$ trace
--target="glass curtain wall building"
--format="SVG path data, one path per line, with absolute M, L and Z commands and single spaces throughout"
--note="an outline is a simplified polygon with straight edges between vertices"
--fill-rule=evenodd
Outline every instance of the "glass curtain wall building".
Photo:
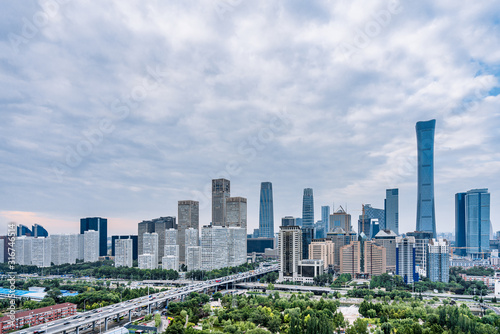
M 309 188 L 305 188 L 304 191 L 303 197 L 302 224 L 303 227 L 314 228 L 314 208 L 313 189 Z
M 273 197 L 272 182 L 261 182 L 260 202 L 259 223 L 259 237 L 272 238 L 274 237 L 274 222 L 273 201 Z
M 416 231 L 432 232 L 433 238 L 437 238 L 436 229 L 435 214 L 434 191 L 434 148 L 435 120 L 421 122 L 417 122 L 416 127 L 418 154 L 418 181 L 417 208 Z

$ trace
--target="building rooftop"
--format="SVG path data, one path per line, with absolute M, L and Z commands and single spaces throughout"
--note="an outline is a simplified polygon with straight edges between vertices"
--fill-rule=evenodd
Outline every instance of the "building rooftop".
M 57 310 L 74 306 L 76 309 L 76 304 L 69 303 L 65 303 L 63 304 L 59 304 L 45 307 L 33 310 L 29 310 L 20 312 L 17 312 L 15 315 L 16 318 L 21 318 L 32 315 L 43 313 L 45 313 L 49 311 L 53 311 Z M 10 317 L 9 316 L 5 316 L 1 318 L 0 317 L 0 322 L 9 321 L 10 321 Z
M 396 233 L 391 230 L 380 230 L 375 236 L 375 238 L 385 238 L 389 237 L 394 238 L 398 236 Z

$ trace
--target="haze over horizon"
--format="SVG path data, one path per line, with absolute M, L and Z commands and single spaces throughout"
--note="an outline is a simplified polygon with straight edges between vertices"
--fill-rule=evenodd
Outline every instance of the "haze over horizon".
M 177 216 L 177 200 L 200 200 L 200 226 L 211 221 L 210 190 L 212 178 L 227 177 L 231 182 L 231 196 L 248 197 L 248 232 L 258 227 L 260 182 L 273 182 L 275 232 L 284 216 L 301 217 L 303 188 L 314 189 L 315 220 L 321 219 L 321 205 L 342 206 L 351 214 L 355 230 L 362 203 L 382 209 L 386 188 L 399 188 L 400 232 L 415 231 L 417 190 L 415 122 L 436 119 L 434 170 L 437 232 L 454 232 L 454 194 L 477 188 L 488 188 L 491 195 L 491 219 L 494 231 L 500 230 L 498 207 L 500 184 L 500 17 L 496 1 L 460 4 L 447 0 L 412 2 L 402 1 L 262 1 L 208 1 L 173 3 L 113 0 L 103 3 L 46 0 L 2 3 L 0 26 L 0 134 L 0 227 L 6 235 L 8 222 L 43 225 L 50 233 L 79 233 L 79 218 L 99 216 L 108 218 L 108 235 L 137 234 L 137 222 L 163 216 Z

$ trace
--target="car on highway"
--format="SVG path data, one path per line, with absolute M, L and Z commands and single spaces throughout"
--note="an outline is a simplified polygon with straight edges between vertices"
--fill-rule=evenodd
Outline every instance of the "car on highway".
M 71 323 L 68 321 L 66 322 L 64 322 L 63 325 L 67 325 Z

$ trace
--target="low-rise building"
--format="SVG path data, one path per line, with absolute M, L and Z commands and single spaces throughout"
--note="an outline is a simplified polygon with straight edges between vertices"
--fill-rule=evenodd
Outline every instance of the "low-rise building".
M 10 331 L 15 331 L 20 329 L 27 325 L 30 327 L 75 315 L 77 308 L 77 304 L 66 303 L 60 304 L 32 310 L 17 312 L 14 316 L 14 320 L 9 316 L 0 317 L 0 334 L 6 333 Z

